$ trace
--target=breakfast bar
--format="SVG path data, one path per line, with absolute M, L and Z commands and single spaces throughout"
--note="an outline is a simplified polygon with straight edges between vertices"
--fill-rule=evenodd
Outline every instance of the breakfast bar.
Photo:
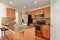
M 12 40 L 35 40 L 35 27 L 29 28 L 31 27 L 21 27 L 14 30 L 9 29 L 10 28 L 4 27 L 7 29 L 9 30 L 7 30 L 5 31 L 4 36 L 4 40 L 9 40 L 7 39 Z

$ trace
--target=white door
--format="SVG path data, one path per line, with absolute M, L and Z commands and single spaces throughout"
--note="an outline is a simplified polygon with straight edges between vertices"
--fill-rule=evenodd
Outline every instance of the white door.
M 60 40 L 60 0 L 51 0 L 51 40 Z

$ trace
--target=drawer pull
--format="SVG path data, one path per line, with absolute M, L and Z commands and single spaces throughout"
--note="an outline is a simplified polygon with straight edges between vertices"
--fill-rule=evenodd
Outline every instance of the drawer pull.
M 24 36 L 24 31 L 22 31 L 22 35 Z

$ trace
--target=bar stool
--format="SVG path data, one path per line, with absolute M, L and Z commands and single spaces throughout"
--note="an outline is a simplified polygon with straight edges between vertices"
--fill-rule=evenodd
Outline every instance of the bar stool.
M 9 30 L 6 28 L 2 27 L 1 29 L 0 27 L 1 33 L 2 37 L 1 35 L 1 40 L 4 40 L 4 34 L 6 30 Z

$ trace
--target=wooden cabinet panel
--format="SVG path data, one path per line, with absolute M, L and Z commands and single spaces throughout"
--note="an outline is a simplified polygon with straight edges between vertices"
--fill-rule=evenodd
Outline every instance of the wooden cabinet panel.
M 29 29 L 23 30 L 19 32 L 15 32 L 9 29 L 10 30 L 5 31 L 5 33 L 4 40 L 35 40 L 35 28 L 31 28 Z
M 44 18 L 50 18 L 50 7 L 46 7 L 48 8 L 44 8 Z
M 36 12 L 30 12 L 30 13 L 32 17 L 32 19 L 35 19 L 35 16 Z
M 36 29 L 32 28 L 27 30 L 24 32 L 24 38 L 23 36 L 24 40 L 35 40 L 35 30 Z
M 35 40 L 35 28 L 30 28 L 32 29 L 28 29 L 21 32 L 19 32 L 20 38 L 20 40 Z
M 11 40 L 12 38 L 11 39 L 11 34 L 12 34 L 10 30 L 6 30 L 8 31 L 5 31 L 4 38 L 4 40 Z
M 19 34 L 16 32 L 10 30 L 6 30 L 8 31 L 5 31 L 4 40 L 21 40 L 21 34 Z
M 14 18 L 15 20 L 15 9 L 8 8 L 7 9 L 6 8 L 7 12 L 6 16 L 7 14 L 7 18 Z
M 39 9 L 39 10 L 32 11 L 30 12 L 32 16 L 32 20 L 33 19 L 37 18 L 34 16 L 37 14 L 43 14 L 43 9 Z
M 43 29 L 42 30 L 44 38 L 45 37 L 49 39 L 50 39 L 50 25 L 43 25 Z
M 50 18 L 50 7 L 45 7 L 47 8 L 44 8 L 32 11 L 28 12 L 25 13 L 29 14 L 29 12 L 32 16 L 32 19 L 35 19 L 35 15 L 39 13 L 39 14 L 43 14 L 44 12 L 44 18 Z

